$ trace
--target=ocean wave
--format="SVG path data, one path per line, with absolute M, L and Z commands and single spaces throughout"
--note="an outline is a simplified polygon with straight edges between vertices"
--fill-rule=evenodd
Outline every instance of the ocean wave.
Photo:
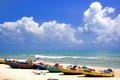
M 35 55 L 35 57 L 46 58 L 55 59 L 58 58 L 56 59 L 61 59 L 65 58 L 63 59 L 67 58 L 70 59 L 68 58 L 75 59 L 79 59 L 77 58 L 86 59 L 101 59 L 98 57 L 90 57 L 78 56 L 49 56 L 39 55 Z

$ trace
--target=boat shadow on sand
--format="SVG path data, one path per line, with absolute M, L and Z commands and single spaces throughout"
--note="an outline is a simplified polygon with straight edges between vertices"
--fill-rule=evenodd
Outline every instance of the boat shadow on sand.
M 107 78 L 105 79 L 112 78 L 114 77 L 103 77 L 91 76 L 80 75 L 76 77 L 83 78 L 105 78 L 103 79 Z

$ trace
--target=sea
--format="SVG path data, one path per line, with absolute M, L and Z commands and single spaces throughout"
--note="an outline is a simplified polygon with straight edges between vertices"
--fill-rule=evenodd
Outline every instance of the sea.
M 90 50 L 65 50 L 67 51 L 61 50 L 52 50 L 54 51 L 47 50 L 43 50 L 41 51 L 0 51 L 0 58 L 5 59 L 3 58 L 8 59 L 24 60 L 31 59 L 35 60 L 33 59 L 35 59 L 35 55 L 40 56 L 41 61 L 46 62 L 51 62 L 65 64 L 69 64 L 85 66 L 93 66 L 100 67 L 113 68 L 120 69 L 120 50 L 112 50 L 106 51 Z

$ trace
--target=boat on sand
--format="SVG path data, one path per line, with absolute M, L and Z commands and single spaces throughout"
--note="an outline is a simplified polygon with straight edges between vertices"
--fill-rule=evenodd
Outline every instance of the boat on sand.
M 10 66 L 11 68 L 15 68 L 28 69 L 34 69 L 34 65 L 32 65 L 32 62 L 31 64 L 29 59 L 27 62 L 21 62 L 13 60 L 14 61 L 8 60 L 6 60 L 6 64 Z
M 60 68 L 63 66 L 61 66 L 57 63 L 56 64 L 52 66 L 48 65 L 47 64 L 46 69 L 50 72 L 61 72 Z
M 95 70 L 83 69 L 79 69 L 80 72 L 84 75 L 90 77 L 114 77 L 114 73 L 112 69 L 101 70 L 97 71 L 96 70 L 94 71 Z
M 67 67 L 68 68 L 63 68 L 61 67 L 60 69 L 64 74 L 69 75 L 78 75 L 82 74 L 79 69 L 79 67 L 77 67 L 76 65 L 71 68 Z

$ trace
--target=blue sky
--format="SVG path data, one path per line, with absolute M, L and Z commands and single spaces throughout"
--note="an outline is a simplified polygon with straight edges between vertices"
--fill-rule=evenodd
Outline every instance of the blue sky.
M 120 9 L 119 0 L 114 0 L 116 1 L 110 0 L 35 0 L 37 1 L 29 0 L 0 0 L 0 41 L 1 47 L 0 45 L 0 50 L 120 50 L 120 44 L 119 46 L 120 40 Z

